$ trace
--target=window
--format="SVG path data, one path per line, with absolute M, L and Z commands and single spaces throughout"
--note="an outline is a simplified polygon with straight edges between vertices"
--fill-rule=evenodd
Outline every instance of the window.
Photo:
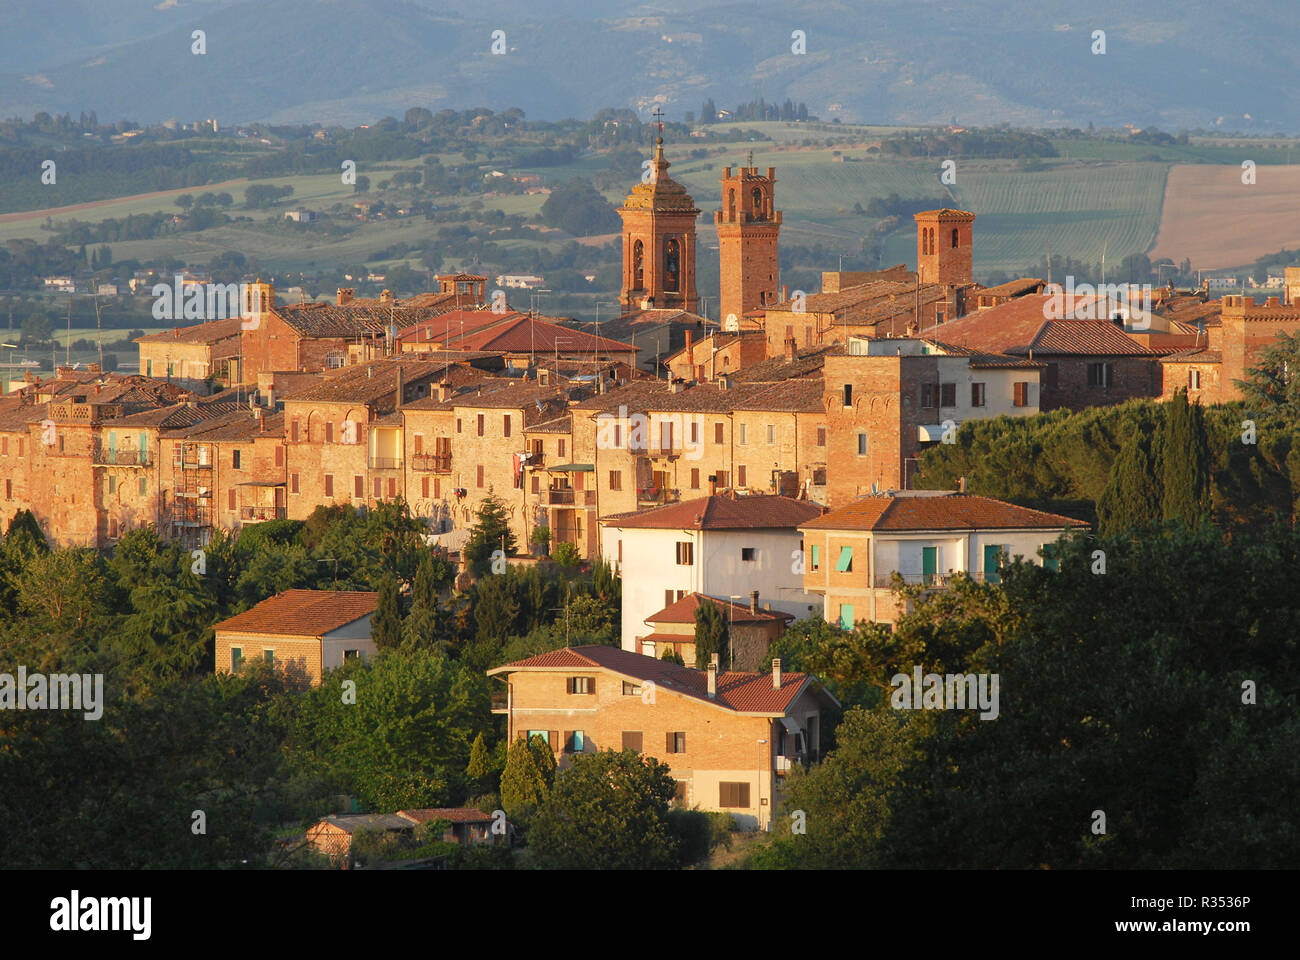
M 640 731 L 626 731 L 622 733 L 622 748 L 633 750 L 640 754 L 643 750 L 643 733 Z
M 138 481 L 138 495 L 142 497 L 147 496 L 147 479 L 144 477 L 140 477 Z
M 720 444 L 724 443 L 724 424 L 721 422 L 715 422 L 714 429 L 714 441 L 716 444 Z
M 820 569 L 820 556 L 819 545 L 815 544 L 811 546 L 810 567 L 814 571 Z
M 477 436 L 482 437 L 484 434 L 485 418 L 485 414 L 477 414 L 476 424 Z
M 557 453 L 558 457 L 562 458 L 566 456 L 566 440 L 562 438 L 557 440 Z
M 839 609 L 839 623 L 842 629 L 848 630 L 852 630 L 855 624 L 855 616 L 853 604 L 840 604 Z
M 572 677 L 566 678 L 566 691 L 570 694 L 594 694 L 595 690 L 595 683 L 593 677 L 580 676 L 582 677 Z
M 569 732 L 565 739 L 565 753 L 583 753 L 585 742 L 584 732 L 579 730 Z
M 1053 543 L 1043 544 L 1043 567 L 1048 570 L 1059 571 L 1059 556 L 1057 548 L 1057 544 Z
M 699 442 L 699 425 L 698 420 L 690 422 L 690 443 L 696 446 Z
M 364 481 L 362 476 L 358 475 L 354 475 L 354 497 L 359 500 L 364 499 Z M 428 478 L 425 478 L 426 486 Z
M 641 687 L 639 684 L 627 681 L 622 681 L 622 694 L 625 696 L 641 696 Z
M 456 431 L 459 435 L 459 433 L 463 432 L 462 427 L 462 422 L 461 418 L 456 418 Z
M 1088 364 L 1087 375 L 1087 385 L 1106 388 L 1112 385 L 1113 377 L 1113 364 L 1101 362 Z
M 756 549 L 751 547 L 741 547 L 741 558 L 742 562 L 754 562 L 756 559 Z
M 422 478 L 421 496 L 425 499 L 428 499 L 430 495 L 430 478 L 426 476 Z
M 868 451 L 868 435 L 864 432 L 857 433 L 857 452 L 858 456 L 866 456 Z
M 284 466 L 284 448 L 278 444 L 275 448 L 275 466 Z
M 729 475 L 727 471 L 717 471 L 715 475 L 716 479 L 716 484 L 719 489 L 726 489 L 729 484 Z
M 481 489 L 484 485 L 484 465 L 480 463 L 477 467 L 476 477 L 477 485 Z
M 355 659 L 361 659 L 361 651 L 358 649 L 347 649 L 343 651 L 343 658 L 345 661 Z
M 956 382 L 944 383 L 940 385 L 940 406 L 945 407 L 952 407 L 956 406 Z
M 690 485 L 691 489 L 699 489 L 700 472 L 698 468 L 692 468 L 690 476 Z
M 676 563 L 679 565 L 693 565 L 693 541 L 676 542 Z
M 982 382 L 976 382 L 971 384 L 971 407 L 984 407 L 986 404 L 986 397 L 985 384 Z
M 609 474 L 609 490 L 621 490 L 621 471 L 615 470 L 611 470 Z
M 673 428 L 674 424 L 670 421 L 664 421 L 660 423 L 660 449 L 666 451 L 671 451 L 673 447 L 674 433 Z
M 956 248 L 959 244 L 959 232 L 957 228 L 953 228 L 951 234 L 951 247 Z
M 738 426 L 738 434 L 737 443 L 740 445 L 747 445 L 747 424 L 741 422 Z
M 852 406 L 852 384 L 844 384 L 842 392 L 842 406 L 847 408 Z
M 746 487 L 746 466 L 742 465 L 737 467 L 737 482 L 740 487 Z
M 836 568 L 837 572 L 852 572 L 853 550 L 852 546 L 842 546 L 840 552 Z
M 680 290 L 680 245 L 676 239 L 669 239 L 665 242 L 664 251 L 664 291 L 676 292 Z
M 670 589 L 665 589 L 664 605 L 665 607 L 670 606 L 674 601 L 674 592 Z
M 686 734 L 683 730 L 678 732 L 668 732 L 666 735 L 666 752 L 670 754 L 680 754 L 686 752 Z
M 396 478 L 388 478 L 387 483 L 387 494 L 390 499 L 396 497 Z
M 548 730 L 529 730 L 527 733 L 527 738 L 530 742 L 533 737 L 541 737 L 549 746 L 550 742 L 550 738 Z
M 683 780 L 676 780 L 674 790 L 674 799 L 686 804 L 688 786 L 687 782 Z
M 816 445 L 820 447 L 826 447 L 826 427 L 818 427 L 816 431 Z
M 324 495 L 327 497 L 333 497 L 333 476 L 328 474 L 324 476 Z
M 116 477 L 110 474 L 106 477 L 107 493 L 112 496 L 116 491 Z
M 264 649 L 264 659 L 266 663 L 274 665 L 275 661 L 275 654 L 273 649 Z
M 503 437 L 511 437 L 512 424 L 510 415 L 503 415 Z
M 236 508 L 236 492 L 233 488 L 228 491 L 228 510 L 233 512 Z
M 333 424 L 331 420 L 324 423 L 324 437 L 326 443 L 333 443 Z
M 299 493 L 299 476 L 296 472 L 291 475 L 291 491 L 294 495 Z
M 766 428 L 766 442 L 769 444 L 775 444 L 775 425 L 769 423 Z
M 236 470 L 241 469 L 241 451 L 237 449 L 232 452 L 232 468 Z
M 531 478 L 531 489 L 534 494 L 540 493 L 540 477 L 534 473 Z
M 1013 385 L 1013 405 L 1017 407 L 1029 406 L 1029 401 L 1028 397 L 1029 391 L 1029 382 L 1015 382 Z
M 382 479 L 377 477 L 373 481 L 373 497 L 377 500 L 382 497 Z
M 750 783 L 735 782 L 719 782 L 719 806 L 723 808 L 749 808 Z
M 934 408 L 937 404 L 938 384 L 930 383 L 923 383 L 921 386 L 921 393 L 920 406 L 923 408 Z
M 1189 372 L 1189 390 L 1199 390 L 1201 386 L 1201 371 L 1192 368 Z

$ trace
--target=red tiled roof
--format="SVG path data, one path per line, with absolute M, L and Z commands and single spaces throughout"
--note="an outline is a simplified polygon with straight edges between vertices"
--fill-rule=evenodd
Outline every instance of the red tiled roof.
M 705 600 L 717 607 L 730 622 L 741 623 L 784 621 L 794 620 L 794 616 L 788 613 L 762 609 L 752 612 L 747 604 L 738 603 L 697 593 L 689 593 L 651 616 L 645 618 L 645 623 L 695 623 L 695 612 Z
M 308 636 L 317 637 L 353 622 L 373 612 L 377 605 L 378 593 L 365 591 L 327 591 L 292 589 L 278 594 L 235 616 L 216 624 L 214 629 L 219 632 L 234 632 L 288 636 Z
M 1114 356 L 1119 355 L 1154 356 L 1153 352 L 1140 344 L 1108 319 L 1072 319 L 1073 316 L 1095 314 L 1098 306 L 1096 297 L 1076 297 L 1072 304 L 1067 301 L 1059 305 L 1070 308 L 1071 316 L 1064 319 L 1052 319 L 1052 298 L 1046 294 L 1032 294 L 1013 299 L 997 306 L 975 312 L 924 331 L 925 335 L 945 344 L 987 352 L 1024 356 L 1030 351 L 1052 355 Z
M 622 529 L 662 529 L 685 530 L 753 529 L 795 528 L 822 514 L 825 509 L 818 504 L 776 495 L 754 495 L 734 496 L 717 494 L 701 498 L 669 504 L 651 509 L 604 518 L 601 522 Z
M 397 332 L 397 340 L 415 343 L 427 341 L 441 342 L 460 339 L 462 335 L 492 327 L 521 316 L 517 311 L 511 311 L 502 313 L 489 310 L 476 310 L 463 309 L 449 311 L 432 318 L 428 318 L 401 328 Z
M 527 316 L 520 315 L 509 322 L 481 330 L 456 341 L 458 347 L 471 350 L 534 351 L 547 354 L 580 352 L 589 353 L 631 352 L 641 348 L 541 319 L 530 320 Z
M 1000 529 L 1058 529 L 1088 526 L 1085 522 L 1064 516 L 1040 511 L 985 497 L 965 494 L 946 494 L 934 496 L 887 495 L 866 497 L 801 525 L 800 529 L 910 531 Z
M 238 317 L 215 320 L 191 326 L 175 328 L 170 331 L 144 335 L 135 339 L 135 343 L 179 342 L 212 344 L 225 339 L 240 336 L 242 320 Z
M 730 671 L 718 673 L 716 699 L 707 697 L 707 673 L 610 646 L 583 646 L 553 651 L 489 670 L 488 674 L 493 675 L 531 669 L 569 669 L 586 670 L 602 668 L 633 679 L 653 682 L 660 691 L 670 691 L 741 713 L 785 715 L 790 706 L 814 678 L 804 673 L 783 672 L 780 689 L 774 689 L 771 674 Z

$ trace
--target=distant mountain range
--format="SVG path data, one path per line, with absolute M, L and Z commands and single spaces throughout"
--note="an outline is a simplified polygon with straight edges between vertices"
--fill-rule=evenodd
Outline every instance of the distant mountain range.
M 430 109 L 519 106 L 533 119 L 585 118 L 605 106 L 662 109 L 675 120 L 710 96 L 721 108 L 752 99 L 805 101 L 811 113 L 848 122 L 1078 126 L 1110 124 L 1271 132 L 1300 132 L 1300 39 L 1293 0 L 1226 4 L 1216 0 L 876 0 L 868 8 L 852 2 L 634 2 L 627 0 L 477 0 L 455 4 L 410 0 L 9 0 L 0 7 L 0 116 L 96 111 L 101 121 L 217 118 L 226 124 L 259 120 L 358 124 L 422 105 Z M 205 30 L 206 55 L 190 53 L 195 29 Z M 805 31 L 807 54 L 791 54 L 794 30 Z M 1106 54 L 1092 54 L 1094 30 L 1106 31 Z M 490 53 L 495 30 L 505 31 L 505 55 Z

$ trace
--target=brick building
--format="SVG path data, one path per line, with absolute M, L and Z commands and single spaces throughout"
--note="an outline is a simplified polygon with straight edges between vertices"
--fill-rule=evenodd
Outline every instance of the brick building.
M 664 157 L 662 135 L 656 141 L 649 179 L 634 186 L 619 211 L 623 224 L 623 271 L 620 303 L 626 308 L 678 309 L 693 313 L 699 308 L 695 277 L 696 249 L 695 221 L 700 212 L 684 188 L 668 176 L 669 163 Z
M 749 312 L 776 302 L 779 276 L 778 244 L 782 215 L 774 204 L 775 168 L 769 167 L 765 176 L 752 166 L 724 169 L 722 179 L 722 207 L 713 214 L 719 245 L 720 282 L 719 313 L 725 328 L 733 328 Z
M 239 317 L 213 321 L 138 338 L 134 341 L 139 345 L 139 372 L 146 376 L 176 380 L 189 389 L 201 389 L 202 382 L 210 378 L 229 384 L 238 374 L 238 360 L 241 338 Z
M 796 764 L 805 764 L 819 758 L 823 715 L 840 704 L 809 674 L 784 672 L 775 660 L 771 674 L 691 669 L 607 646 L 586 646 L 553 651 L 487 671 L 508 685 L 507 706 L 493 711 L 506 715 L 509 740 L 536 734 L 544 738 L 555 752 L 561 769 L 569 766 L 574 755 L 608 749 L 631 749 L 666 763 L 678 785 L 677 796 L 685 805 L 731 813 L 743 829 L 768 828 L 779 797 L 780 779 Z
M 1204 324 L 1204 334 L 1197 336 L 1195 345 L 1185 350 L 1170 354 L 1161 360 L 1161 398 L 1169 400 L 1178 389 L 1187 389 L 1189 400 L 1198 400 L 1203 403 L 1217 403 L 1241 399 L 1242 392 L 1235 382 L 1248 379 L 1248 370 L 1259 362 L 1262 351 L 1277 343 L 1277 335 L 1300 333 L 1300 304 L 1286 303 L 1279 297 L 1270 297 L 1261 305 L 1255 298 L 1231 295 L 1222 298 L 1218 316 Z
M 364 659 L 374 656 L 377 650 L 371 635 L 370 620 L 377 606 L 378 593 L 365 591 L 328 591 L 293 589 L 276 594 L 247 610 L 215 625 L 215 670 L 219 673 L 235 672 L 245 659 L 261 658 L 285 671 L 288 676 L 315 686 L 320 683 L 325 671 L 341 666 L 346 659 L 357 657 Z
M 738 603 L 729 598 L 711 597 L 696 593 L 689 593 L 646 618 L 644 623 L 654 631 L 638 640 L 639 652 L 648 657 L 661 657 L 669 651 L 681 657 L 687 666 L 696 665 L 695 619 L 697 609 L 703 604 L 713 604 L 727 624 L 730 666 L 738 670 L 759 671 L 769 660 L 770 645 L 780 637 L 795 615 L 782 611 L 759 608 L 759 590 L 751 591 L 748 603 Z

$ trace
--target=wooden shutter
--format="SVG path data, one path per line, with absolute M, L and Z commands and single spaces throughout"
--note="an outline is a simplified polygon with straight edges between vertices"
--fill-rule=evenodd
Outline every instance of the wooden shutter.
M 666 752 L 670 754 L 674 753 L 675 741 L 674 733 L 670 731 L 666 735 Z
M 557 744 L 559 744 L 559 731 L 552 730 L 549 731 L 548 742 L 552 749 L 556 749 Z
M 737 801 L 736 806 L 743 807 L 750 807 L 749 796 L 749 783 L 740 783 L 735 785 L 737 796 Z
M 566 694 L 574 694 L 574 682 L 575 678 L 569 676 L 566 680 Z
M 565 730 L 563 733 L 563 738 L 562 742 L 563 746 L 563 752 L 568 753 L 573 753 L 573 742 L 572 744 L 573 731 Z

